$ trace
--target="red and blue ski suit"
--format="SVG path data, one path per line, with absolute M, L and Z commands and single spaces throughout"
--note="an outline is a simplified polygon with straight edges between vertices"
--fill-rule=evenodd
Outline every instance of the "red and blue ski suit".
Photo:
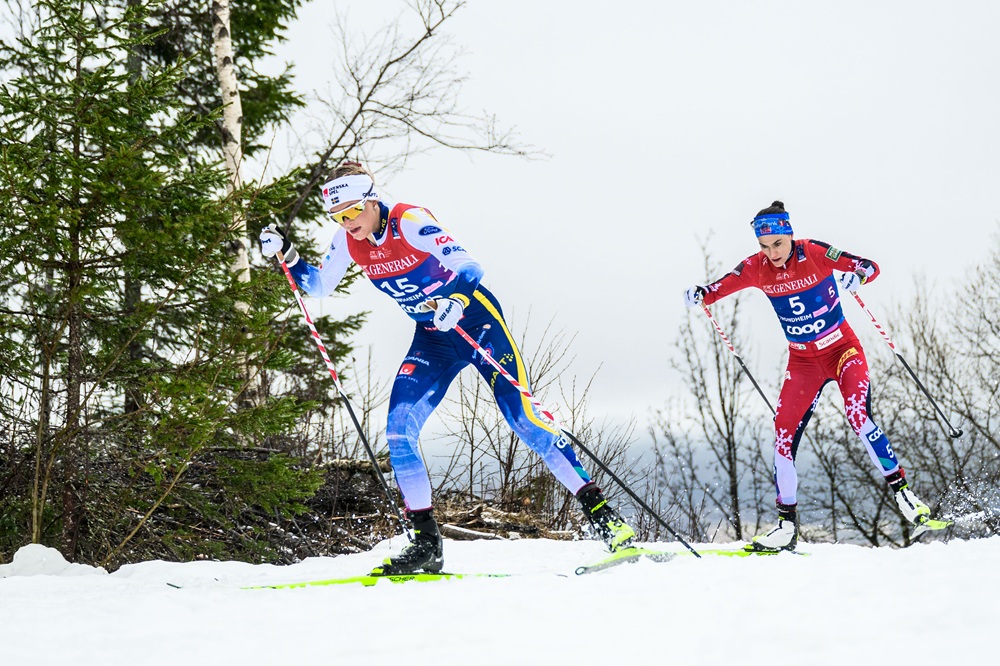
M 854 431 L 864 444 L 872 460 L 885 477 L 899 470 L 899 463 L 885 434 L 870 418 L 870 385 L 868 365 L 863 348 L 843 315 L 838 285 L 832 271 L 852 272 L 861 270 L 866 276 L 866 283 L 876 278 L 880 270 L 875 263 L 815 240 L 794 240 L 791 254 L 782 268 L 776 267 L 762 251 L 744 260 L 731 272 L 705 288 L 704 304 L 708 305 L 742 289 L 754 287 L 764 291 L 773 306 L 789 344 L 789 358 L 776 410 L 774 471 L 778 503 L 796 505 L 797 478 L 794 462 L 802 434 L 817 405 L 823 387 L 830 381 L 836 381 L 844 399 L 846 415 Z
M 448 387 L 462 369 L 471 364 L 490 385 L 499 409 L 514 432 L 544 461 L 559 481 L 574 495 L 591 480 L 562 434 L 538 415 L 529 401 L 481 356 L 455 330 L 441 332 L 432 325 L 433 312 L 419 306 L 428 299 L 443 297 L 459 299 L 465 307 L 460 326 L 525 388 L 530 386 L 527 371 L 495 297 L 479 283 L 484 270 L 426 208 L 398 203 L 391 209 L 379 202 L 383 228 L 374 241 L 353 239 L 343 228 L 337 230 L 319 268 L 298 260 L 290 270 L 298 285 L 313 298 L 332 294 L 353 261 L 377 288 L 394 299 L 399 307 L 416 323 L 413 341 L 395 376 L 389 400 L 387 442 L 396 479 L 409 511 L 418 511 L 432 507 L 431 484 L 419 451 L 418 437 L 428 417 L 445 396 Z

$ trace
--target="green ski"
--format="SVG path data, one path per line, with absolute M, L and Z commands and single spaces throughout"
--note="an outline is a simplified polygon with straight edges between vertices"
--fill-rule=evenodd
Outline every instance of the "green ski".
M 911 536 L 911 540 L 914 540 L 923 534 L 929 531 L 935 531 L 945 529 L 953 525 L 955 521 L 945 520 L 941 520 L 928 518 L 916 526 L 915 527 Z
M 619 550 L 602 560 L 593 564 L 579 567 L 574 571 L 578 575 L 592 573 L 623 564 L 637 561 L 644 558 L 657 562 L 666 562 L 675 557 L 676 553 L 669 552 L 652 549 L 635 547 L 627 547 Z
M 507 578 L 511 574 L 477 573 L 415 573 L 411 574 L 389 575 L 364 575 L 340 578 L 280 584 L 251 586 L 242 589 L 288 589 L 317 586 L 324 586 L 348 584 L 360 584 L 366 587 L 373 586 L 382 581 L 387 581 L 392 583 L 421 582 L 426 582 L 455 579 L 488 578 Z
M 706 556 L 738 557 L 778 555 L 785 553 L 802 556 L 808 556 L 808 553 L 791 550 L 771 551 L 762 551 L 748 550 L 744 548 L 732 549 L 706 549 L 696 548 L 699 555 Z M 688 551 L 683 551 L 677 554 L 685 555 L 692 554 Z

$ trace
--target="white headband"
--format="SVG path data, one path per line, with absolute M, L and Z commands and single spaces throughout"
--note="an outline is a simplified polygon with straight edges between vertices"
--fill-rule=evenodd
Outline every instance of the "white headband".
M 328 182 L 323 186 L 322 194 L 327 210 L 339 204 L 352 201 L 378 200 L 379 196 L 370 177 L 366 175 L 349 175 L 337 178 Z

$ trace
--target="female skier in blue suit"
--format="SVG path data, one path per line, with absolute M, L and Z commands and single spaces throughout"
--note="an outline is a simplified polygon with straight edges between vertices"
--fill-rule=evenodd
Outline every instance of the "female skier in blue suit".
M 372 572 L 386 575 L 443 569 L 443 543 L 433 514 L 430 480 L 417 446 L 420 430 L 462 368 L 471 363 L 491 386 L 498 407 L 514 432 L 542 458 L 557 479 L 578 498 L 587 516 L 611 551 L 630 543 L 635 532 L 606 501 L 601 492 L 583 468 L 570 445 L 558 430 L 540 418 L 528 400 L 484 360 L 453 328 L 458 324 L 523 386 L 529 387 L 527 372 L 496 297 L 481 284 L 483 269 L 426 208 L 400 203 L 391 206 L 381 201 L 371 175 L 358 163 L 346 163 L 335 170 L 322 192 L 328 214 L 339 226 L 319 268 L 300 260 L 293 246 L 273 224 L 260 234 L 263 255 L 271 256 L 281 250 L 294 280 L 310 296 L 319 298 L 333 293 L 353 261 L 379 290 L 394 299 L 399 307 L 415 322 L 413 341 L 395 376 L 389 402 L 387 438 L 391 461 L 416 536 L 412 543 Z

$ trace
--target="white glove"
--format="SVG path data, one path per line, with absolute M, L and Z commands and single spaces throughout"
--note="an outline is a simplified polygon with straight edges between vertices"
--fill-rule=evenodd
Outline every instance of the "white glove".
M 684 300 L 687 307 L 693 307 L 699 305 L 703 302 L 705 291 L 703 287 L 695 285 L 686 290 L 684 294 Z
M 862 283 L 862 278 L 857 272 L 846 272 L 841 275 L 839 279 L 840 285 L 845 291 L 852 292 L 856 292 L 858 288 Z
M 464 306 L 462 302 L 456 299 L 450 298 L 439 298 L 428 302 L 428 306 L 435 311 L 432 321 L 437 329 L 441 331 L 450 331 L 456 326 L 463 315 L 464 311 Z
M 262 230 L 259 236 L 262 254 L 266 257 L 271 257 L 281 251 L 287 266 L 291 266 L 297 261 L 298 257 L 297 253 L 294 247 L 291 243 L 277 227 L 276 223 L 272 223 Z

